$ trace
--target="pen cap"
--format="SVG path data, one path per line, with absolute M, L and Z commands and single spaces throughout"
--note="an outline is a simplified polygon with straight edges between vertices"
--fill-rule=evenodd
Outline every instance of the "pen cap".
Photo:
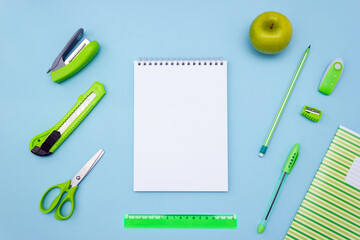
M 290 152 L 283 168 L 282 171 L 287 173 L 289 174 L 293 168 L 298 158 L 299 152 L 299 143 L 295 144 L 293 148 L 292 148 Z

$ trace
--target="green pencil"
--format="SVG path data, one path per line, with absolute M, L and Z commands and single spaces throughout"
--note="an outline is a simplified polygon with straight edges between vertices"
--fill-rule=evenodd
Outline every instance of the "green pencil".
M 276 116 L 269 132 L 265 140 L 265 141 L 260 150 L 259 156 L 262 157 L 264 156 L 267 150 L 270 141 L 279 121 L 285 107 L 294 87 L 300 73 L 308 55 L 310 50 L 311 45 L 309 45 L 304 54 L 300 62 L 296 72 L 294 76 L 286 94 L 280 107 Z

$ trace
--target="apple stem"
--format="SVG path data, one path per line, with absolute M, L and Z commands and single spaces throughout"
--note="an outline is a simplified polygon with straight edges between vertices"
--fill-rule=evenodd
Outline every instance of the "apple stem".
M 270 29 L 273 29 L 274 25 L 274 23 L 272 23 L 270 27 Z

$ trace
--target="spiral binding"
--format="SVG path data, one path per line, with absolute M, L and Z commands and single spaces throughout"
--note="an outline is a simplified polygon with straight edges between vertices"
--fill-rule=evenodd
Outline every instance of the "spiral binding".
M 217 57 L 214 58 L 153 58 L 139 58 L 137 64 L 140 66 L 165 65 L 163 66 L 183 65 L 181 66 L 190 65 L 188 66 L 193 65 L 193 66 L 198 65 L 215 65 L 215 66 L 219 65 L 222 66 L 224 61 L 222 57 L 217 58 Z

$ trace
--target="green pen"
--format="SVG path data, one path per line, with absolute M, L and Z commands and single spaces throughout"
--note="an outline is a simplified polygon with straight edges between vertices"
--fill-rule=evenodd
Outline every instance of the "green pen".
M 299 145 L 297 142 L 291 150 L 288 156 L 278 181 L 277 182 L 271 198 L 268 204 L 267 208 L 263 217 L 258 227 L 258 234 L 262 233 L 265 229 L 268 220 L 273 209 L 282 188 L 284 184 L 286 178 L 293 168 L 297 160 L 299 153 Z

